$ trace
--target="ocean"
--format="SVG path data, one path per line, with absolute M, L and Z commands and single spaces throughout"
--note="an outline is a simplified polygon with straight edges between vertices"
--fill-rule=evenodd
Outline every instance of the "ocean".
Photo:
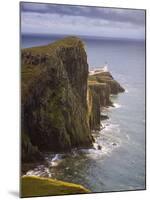
M 95 147 L 98 143 L 102 148 L 101 150 L 93 149 L 83 149 L 79 150 L 73 149 L 71 153 L 49 154 L 49 153 L 45 155 L 49 165 L 47 166 L 40 164 L 34 169 L 27 171 L 28 175 L 33 175 L 45 176 L 75 183 L 81 184 L 89 189 L 93 192 L 124 191 L 127 190 L 138 190 L 145 189 L 145 141 L 145 61 L 145 45 L 144 41 L 139 41 L 104 38 L 95 38 L 81 37 L 84 42 L 90 69 L 95 68 L 103 67 L 107 61 L 108 69 L 116 80 L 126 89 L 126 92 L 116 95 L 112 95 L 111 98 L 114 103 L 115 107 L 103 108 L 103 113 L 108 114 L 109 119 L 102 122 L 105 127 L 102 131 L 93 133 L 96 140 Z M 21 48 L 43 45 L 48 44 L 62 37 L 63 36 L 45 36 L 23 35 L 21 39 Z

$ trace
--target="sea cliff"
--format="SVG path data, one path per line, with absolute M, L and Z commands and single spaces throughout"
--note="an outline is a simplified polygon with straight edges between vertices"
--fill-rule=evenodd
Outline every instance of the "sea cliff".
M 107 116 L 105 116 L 101 115 L 101 108 L 104 107 L 113 106 L 113 104 L 111 100 L 110 99 L 110 95 L 113 94 L 117 94 L 125 91 L 123 87 L 116 81 L 110 73 L 111 72 L 104 72 L 103 70 L 100 72 L 96 72 L 88 77 L 88 95 L 89 119 L 91 130 L 100 130 L 101 124 L 101 120 L 105 118 L 107 118 Z
M 83 43 L 80 39 L 74 37 L 70 37 L 46 46 L 36 47 L 22 50 L 22 66 L 21 71 L 22 75 L 22 96 L 21 101 L 22 105 L 22 161 L 31 161 L 36 157 L 31 155 L 35 154 L 38 158 L 38 153 L 46 151 L 65 151 L 75 147 L 92 147 L 92 138 L 88 121 L 87 92 L 88 67 L 87 58 Z
M 68 37 L 49 45 L 31 48 L 23 49 L 21 53 L 21 101 L 22 118 L 21 121 L 22 152 L 21 154 L 22 162 L 31 162 L 44 159 L 42 153 L 50 151 L 54 152 L 63 151 L 67 151 L 75 147 L 80 148 L 82 147 L 87 148 L 92 147 L 93 139 L 91 132 L 91 130 L 100 130 L 101 122 L 101 106 L 111 106 L 113 105 L 110 99 L 110 94 L 117 94 L 125 90 L 120 85 L 112 76 L 109 72 L 102 72 L 91 75 L 89 75 L 89 67 L 87 61 L 87 57 L 83 43 L 78 37 Z

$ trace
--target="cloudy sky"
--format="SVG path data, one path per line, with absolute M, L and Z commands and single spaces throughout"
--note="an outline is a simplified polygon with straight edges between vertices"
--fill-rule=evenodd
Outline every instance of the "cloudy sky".
M 58 5 L 53 4 L 25 3 L 21 3 L 21 32 L 25 34 L 25 33 L 42 34 L 56 34 L 79 35 L 84 35 L 104 37 L 124 38 L 137 39 L 144 39 L 145 35 L 145 12 L 142 10 L 134 10 L 107 8 L 78 6 Z

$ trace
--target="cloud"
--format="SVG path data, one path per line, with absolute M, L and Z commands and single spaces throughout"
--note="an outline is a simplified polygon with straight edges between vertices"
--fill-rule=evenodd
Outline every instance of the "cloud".
M 144 10 L 125 9 L 107 8 L 91 7 L 85 6 L 81 6 L 61 5 L 54 4 L 32 3 L 22 3 L 21 6 L 21 10 L 24 12 L 34 12 L 43 13 L 56 14 L 63 15 L 80 16 L 84 16 L 90 18 L 100 18 L 106 20 L 124 22 L 128 22 L 136 24 L 144 24 L 145 22 L 145 14 Z
M 51 4 L 29 3 L 21 3 L 21 22 L 22 32 L 51 33 L 58 33 L 60 32 L 66 34 L 75 34 L 88 35 L 86 34 L 102 36 L 107 35 L 113 37 L 129 37 L 133 38 L 135 37 L 140 38 L 144 38 L 145 24 L 145 10 L 118 9 L 112 8 L 105 8 L 93 7 L 81 6 L 61 5 Z

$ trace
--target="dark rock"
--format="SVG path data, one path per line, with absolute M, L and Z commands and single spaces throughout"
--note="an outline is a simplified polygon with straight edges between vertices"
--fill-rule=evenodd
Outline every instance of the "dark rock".
M 44 161 L 44 157 L 42 153 L 39 150 L 37 146 L 32 145 L 31 141 L 30 140 L 30 139 L 27 134 L 23 133 L 22 134 L 21 142 L 22 140 L 21 145 L 21 161 L 24 162 L 36 162 L 37 160 L 42 161 Z
M 99 149 L 97 150 L 99 150 L 103 149 L 102 148 L 99 144 L 97 148 Z
M 106 120 L 110 118 L 106 115 L 102 115 L 101 113 L 100 118 L 102 120 Z
M 92 134 L 91 136 L 93 144 L 95 141 L 94 136 Z

